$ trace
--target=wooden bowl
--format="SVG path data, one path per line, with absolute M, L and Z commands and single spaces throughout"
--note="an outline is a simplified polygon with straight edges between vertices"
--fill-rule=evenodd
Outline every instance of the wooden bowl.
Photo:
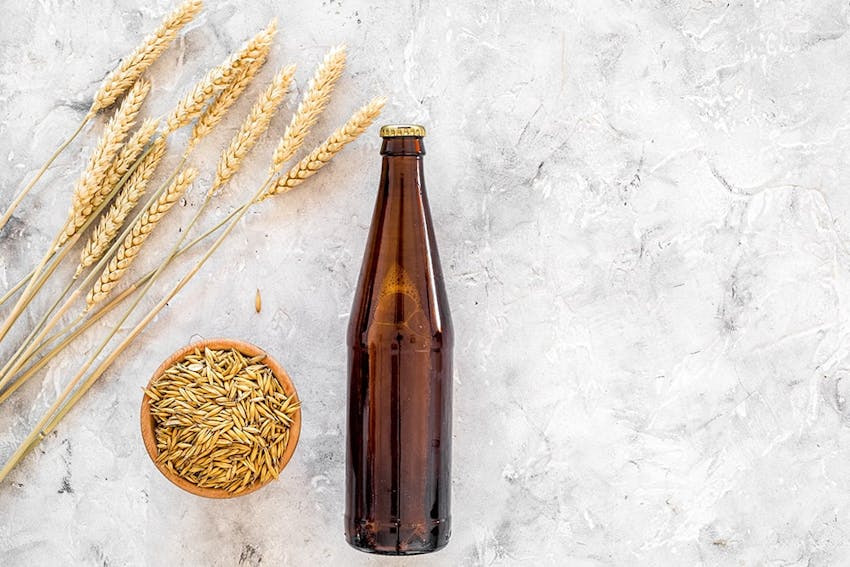
M 182 360 L 196 349 L 224 350 L 229 349 L 237 350 L 248 357 L 267 356 L 261 362 L 270 368 L 273 374 L 282 386 L 287 396 L 293 396 L 298 401 L 297 393 L 290 378 L 282 367 L 263 350 L 249 343 L 227 339 L 211 339 L 194 343 L 175 352 L 159 366 L 148 383 L 148 388 L 159 379 L 169 367 Z M 230 498 L 251 493 L 259 489 L 270 481 L 264 483 L 257 481 L 240 492 L 232 493 L 222 489 L 200 487 L 178 476 L 157 462 L 158 451 L 156 445 L 154 430 L 155 428 L 154 418 L 150 411 L 151 398 L 146 393 L 142 400 L 140 416 L 141 420 L 141 432 L 145 447 L 156 468 L 171 482 L 186 491 L 199 496 L 218 499 Z M 288 443 L 281 460 L 280 467 L 281 472 L 285 468 L 292 456 L 298 443 L 301 426 L 301 412 L 300 407 L 292 416 L 292 421 Z

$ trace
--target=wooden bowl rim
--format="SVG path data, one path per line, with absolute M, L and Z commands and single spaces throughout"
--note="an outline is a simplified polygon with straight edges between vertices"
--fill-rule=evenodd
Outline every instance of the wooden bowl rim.
M 195 350 L 207 348 L 214 350 L 234 349 L 249 357 L 266 355 L 262 363 L 269 367 L 287 395 L 294 396 L 296 402 L 300 400 L 292 380 L 280 364 L 264 350 L 250 343 L 232 339 L 214 338 L 195 342 L 177 350 L 156 369 L 148 383 L 148 388 L 163 375 L 166 370 Z M 200 487 L 173 473 L 156 461 L 158 454 L 154 432 L 154 419 L 150 412 L 150 397 L 144 392 L 142 399 L 140 417 L 142 438 L 149 457 L 156 468 L 173 484 L 186 491 L 199 496 L 216 499 L 224 499 L 247 495 L 258 490 L 275 479 L 270 479 L 264 483 L 258 480 L 243 491 L 234 494 L 223 489 Z M 293 415 L 288 444 L 281 459 L 280 472 L 286 467 L 294 452 L 299 439 L 301 427 L 301 409 L 299 408 Z

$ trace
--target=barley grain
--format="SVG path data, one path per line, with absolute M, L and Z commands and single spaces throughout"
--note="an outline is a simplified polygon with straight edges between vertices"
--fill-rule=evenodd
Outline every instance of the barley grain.
M 281 412 L 291 420 L 300 406 L 273 375 L 271 369 L 252 357 L 251 361 L 258 378 L 250 378 L 245 371 L 248 365 L 243 355 L 233 350 L 206 349 L 203 353 L 190 354 L 182 361 L 174 365 L 144 391 L 150 399 L 150 410 L 154 420 L 158 454 L 155 460 L 177 475 L 200 487 L 217 488 L 236 494 L 259 482 L 265 482 L 278 477 L 280 460 L 288 442 L 288 424 L 282 430 L 275 416 Z M 219 394 L 227 389 L 227 384 L 248 387 L 246 398 L 225 407 Z M 215 370 L 213 383 L 198 382 L 186 374 L 186 369 L 198 365 Z M 266 383 L 275 396 L 262 395 Z M 184 408 L 175 414 L 174 405 Z

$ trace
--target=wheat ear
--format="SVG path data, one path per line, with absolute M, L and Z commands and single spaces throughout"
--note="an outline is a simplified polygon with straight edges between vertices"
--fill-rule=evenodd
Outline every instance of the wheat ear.
M 108 249 L 129 214 L 137 204 L 145 192 L 150 179 L 153 175 L 165 153 L 166 147 L 166 137 L 159 137 L 153 143 L 150 152 L 145 156 L 126 182 L 107 213 L 101 218 L 99 223 L 92 233 L 81 254 L 80 263 L 75 274 L 75 278 L 86 268 L 100 260 Z
M 244 44 L 240 50 L 229 57 L 225 62 L 209 71 L 205 77 L 180 101 L 166 120 L 167 132 L 172 132 L 188 124 L 201 113 L 208 100 L 216 93 L 226 88 L 243 69 L 253 61 L 261 57 L 263 53 L 268 51 L 268 47 L 272 42 L 277 29 L 276 20 L 272 20 L 266 28 Z
M 181 28 L 195 17 L 202 8 L 202 2 L 198 0 L 186 0 L 165 18 L 160 27 L 150 35 L 111 73 L 107 77 L 96 94 L 89 113 L 91 115 L 111 105 L 138 80 L 142 73 L 164 52 L 174 39 Z
M 75 186 L 70 214 L 56 247 L 58 249 L 80 229 L 94 210 L 103 202 L 102 185 L 109 169 L 134 123 L 143 102 L 150 89 L 150 82 L 140 79 L 134 85 L 108 123 L 89 160 L 89 164 Z
M 105 176 L 99 192 L 98 201 L 108 198 L 114 188 L 132 167 L 142 153 L 145 147 L 155 134 L 159 124 L 158 120 L 147 118 L 123 147 L 118 155 L 111 165 Z
M 257 59 L 248 63 L 237 77 L 223 90 L 214 99 L 203 112 L 194 127 L 187 146 L 192 148 L 204 137 L 210 133 L 213 129 L 223 118 L 229 109 L 247 88 L 265 63 L 271 48 L 271 42 L 259 48 Z
M 327 164 L 344 146 L 360 136 L 371 123 L 377 118 L 386 102 L 386 97 L 377 97 L 357 111 L 352 117 L 306 157 L 290 169 L 286 175 L 280 177 L 277 181 L 261 198 L 262 200 L 276 194 L 288 191 L 297 186 L 310 177 Z
M 308 84 L 307 91 L 292 118 L 280 142 L 275 150 L 270 168 L 270 173 L 277 173 L 292 158 L 327 105 L 336 83 L 344 69 L 346 58 L 345 46 L 341 45 L 331 49 L 327 54 Z
M 228 182 L 239 169 L 244 158 L 253 147 L 261 136 L 268 128 L 270 122 L 287 92 L 296 68 L 294 64 L 280 70 L 271 83 L 254 104 L 239 130 L 221 156 L 217 165 L 215 178 L 209 193 L 214 193 L 222 186 Z
M 199 173 L 195 168 L 189 167 L 177 175 L 166 191 L 144 212 L 120 246 L 86 297 L 87 310 L 106 298 L 109 293 L 116 285 L 135 259 L 145 241 L 157 224 L 165 214 L 176 202 Z

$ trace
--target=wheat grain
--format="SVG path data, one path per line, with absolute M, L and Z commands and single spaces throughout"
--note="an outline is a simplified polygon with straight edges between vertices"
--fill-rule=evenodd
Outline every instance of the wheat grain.
M 141 216 L 104 269 L 100 277 L 86 297 L 87 309 L 89 309 L 107 297 L 109 293 L 115 286 L 133 262 L 145 241 L 160 220 L 179 198 L 196 177 L 199 172 L 190 166 L 178 174 L 165 192 Z
M 92 115 L 102 109 L 111 105 L 138 80 L 142 73 L 161 55 L 174 39 L 181 28 L 195 17 L 202 8 L 202 2 L 198 0 L 187 0 L 170 13 L 162 23 L 159 28 L 150 35 L 105 79 L 95 96 L 89 114 Z
M 337 46 L 329 51 L 308 84 L 307 91 L 275 151 L 269 173 L 276 173 L 280 171 L 286 162 L 290 160 L 301 145 L 308 133 L 328 104 L 335 85 L 344 70 L 346 58 L 345 46 Z
M 377 97 L 360 109 L 343 125 L 307 156 L 289 170 L 287 174 L 280 177 L 259 199 L 262 200 L 276 194 L 288 191 L 300 184 L 323 167 L 346 145 L 362 134 L 380 113 L 387 100 L 383 97 Z
M 235 349 L 204 349 L 203 353 L 196 349 L 182 360 L 176 362 L 144 391 L 150 399 L 150 411 L 154 421 L 154 434 L 157 450 L 156 462 L 178 476 L 200 487 L 220 489 L 236 494 L 257 483 L 265 483 L 278 476 L 288 444 L 291 424 L 300 407 L 294 395 L 288 395 L 269 367 L 261 362 L 265 356 L 248 359 Z M 235 392 L 234 385 L 240 393 L 241 401 L 235 402 L 228 397 L 227 392 Z
M 144 149 L 155 133 L 159 123 L 158 120 L 147 118 L 127 142 L 111 165 L 104 178 L 99 191 L 98 200 L 107 199 L 113 189 L 133 166 Z
M 109 121 L 95 149 L 89 159 L 88 166 L 75 186 L 72 202 L 72 207 L 67 221 L 56 247 L 58 249 L 79 230 L 91 214 L 103 201 L 104 197 L 101 191 L 102 184 L 116 156 L 120 152 L 123 142 L 134 123 L 143 102 L 150 89 L 150 83 L 142 79 L 136 82 L 114 115 Z
M 212 130 L 223 118 L 227 111 L 239 98 L 265 63 L 271 48 L 271 42 L 258 48 L 258 57 L 246 65 L 236 78 L 223 90 L 214 99 L 203 112 L 194 127 L 187 146 L 192 149 L 203 137 L 209 134 Z
M 149 153 L 145 156 L 126 182 L 107 213 L 101 218 L 99 223 L 92 233 L 86 245 L 81 253 L 80 263 L 76 272 L 75 277 L 79 275 L 85 268 L 100 260 L 111 244 L 129 214 L 144 194 L 150 179 L 156 170 L 165 153 L 166 147 L 166 137 L 159 137 L 154 142 Z
M 228 147 L 222 154 L 217 165 L 215 179 L 209 192 L 213 193 L 230 180 L 240 167 L 245 157 L 268 127 L 279 106 L 287 92 L 296 68 L 293 64 L 281 69 L 264 92 L 260 94 L 238 132 L 232 139 Z
M 251 39 L 247 41 L 241 49 L 229 57 L 225 62 L 209 71 L 205 77 L 180 101 L 166 120 L 167 127 L 166 132 L 172 132 L 188 124 L 201 113 L 208 100 L 216 93 L 226 88 L 243 69 L 253 61 L 261 57 L 263 52 L 267 52 L 275 34 L 277 27 L 276 20 L 272 20 L 266 28 Z

